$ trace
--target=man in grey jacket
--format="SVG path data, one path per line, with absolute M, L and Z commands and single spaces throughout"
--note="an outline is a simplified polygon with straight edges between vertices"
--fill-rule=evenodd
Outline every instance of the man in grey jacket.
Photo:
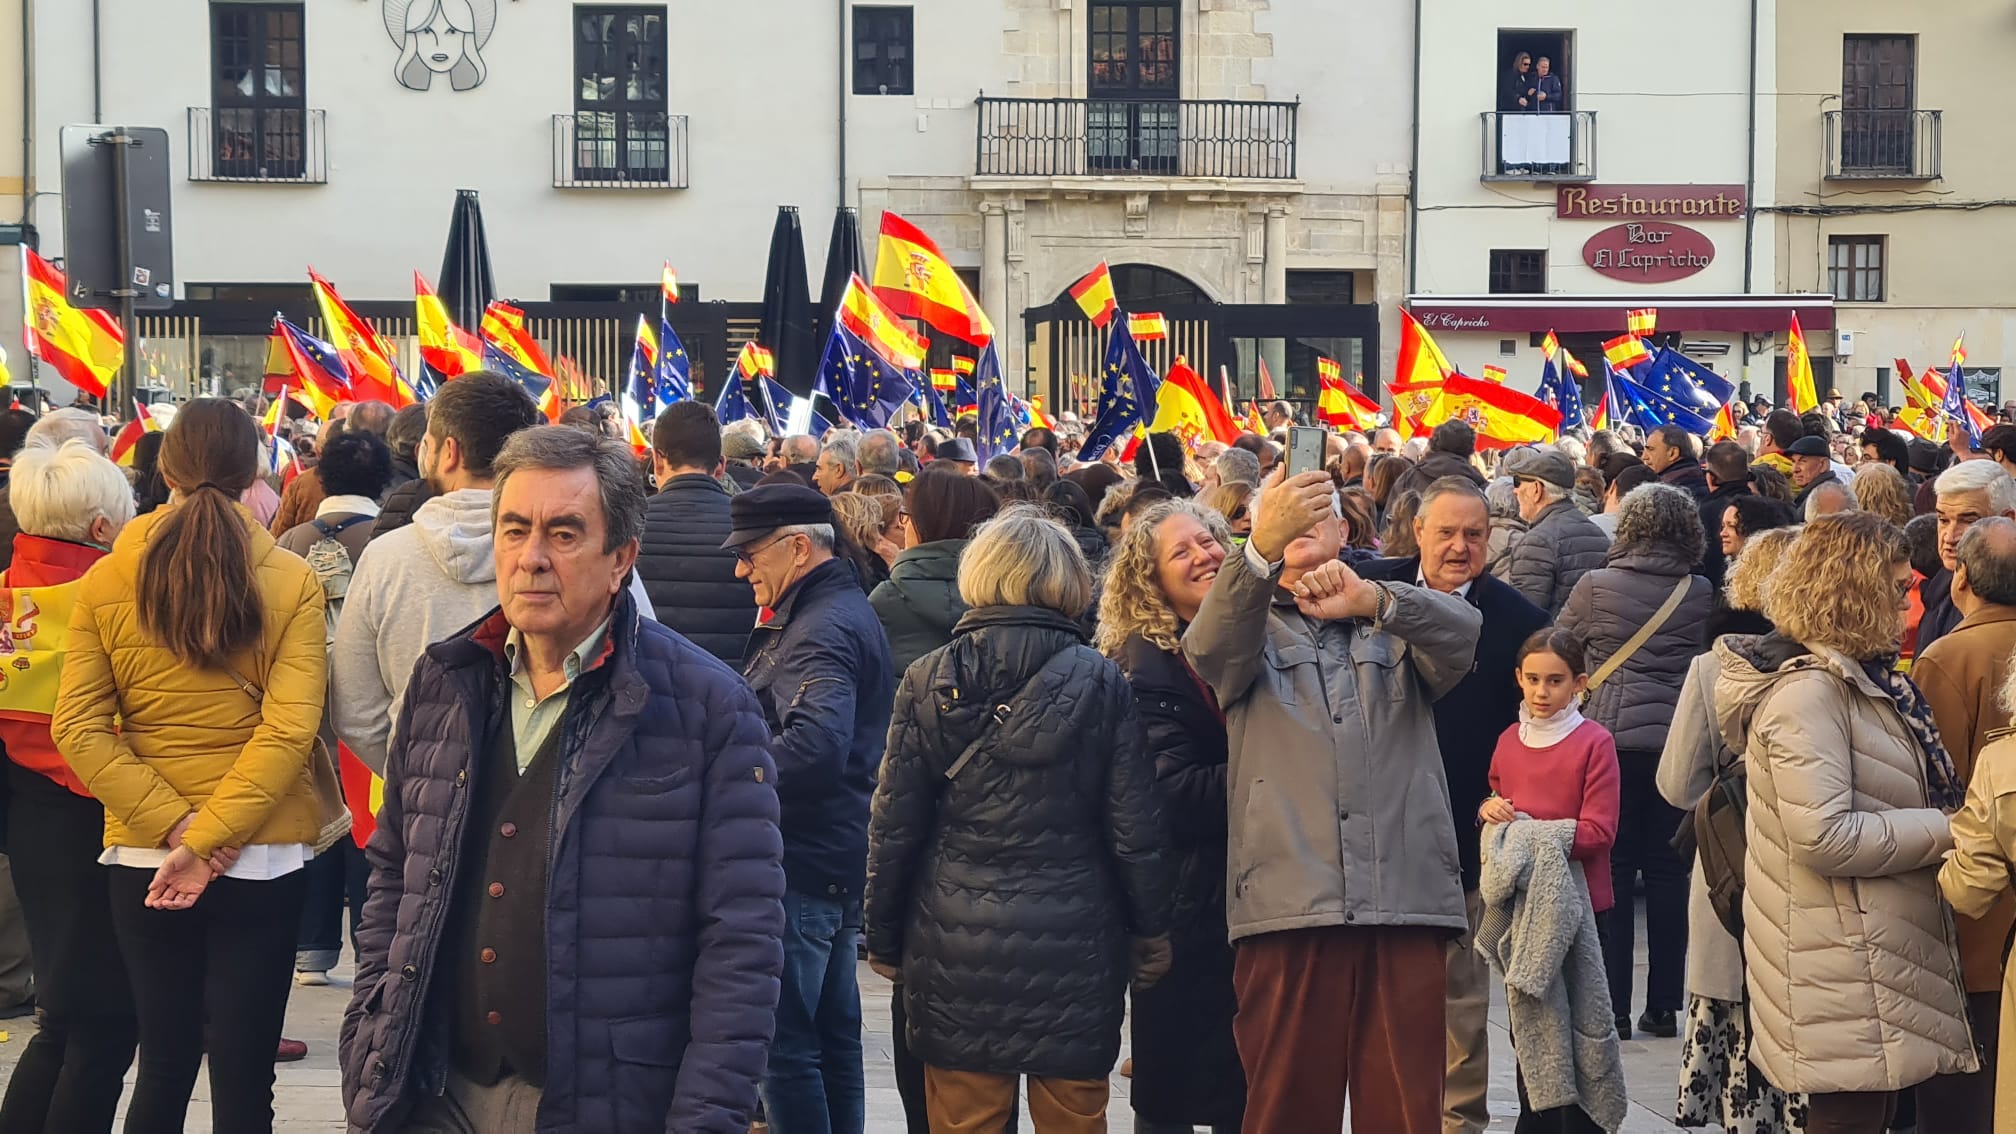
M 1467 674 L 1482 619 L 1463 599 L 1403 583 L 1369 583 L 1338 561 L 1342 529 L 1327 473 L 1269 480 L 1246 550 L 1227 559 L 1184 639 L 1185 654 L 1225 708 L 1230 744 L 1227 918 L 1235 956 L 1236 1036 L 1248 1079 L 1247 1127 L 1262 1130 L 1339 1130 L 1348 1091 L 1357 1128 L 1423 1134 L 1440 1130 L 1444 1063 L 1444 944 L 1467 928 L 1457 849 L 1431 703 Z
M 1506 571 L 1506 581 L 1551 616 L 1558 615 L 1577 581 L 1588 572 L 1604 565 L 1610 538 L 1576 506 L 1571 496 L 1575 485 L 1575 467 L 1566 455 L 1549 445 L 1517 449 L 1507 454 L 1500 470 L 1513 479 L 1521 516 L 1530 526 L 1513 548 Z

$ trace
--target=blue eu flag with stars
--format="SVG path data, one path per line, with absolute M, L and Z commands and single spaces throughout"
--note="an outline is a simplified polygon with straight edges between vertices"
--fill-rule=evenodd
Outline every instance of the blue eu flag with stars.
M 1110 337 L 1102 369 L 1102 382 L 1098 412 L 1085 444 L 1078 455 L 1080 460 L 1095 461 L 1119 438 L 1147 420 L 1158 395 L 1160 382 L 1143 357 L 1123 315 L 1112 320 Z

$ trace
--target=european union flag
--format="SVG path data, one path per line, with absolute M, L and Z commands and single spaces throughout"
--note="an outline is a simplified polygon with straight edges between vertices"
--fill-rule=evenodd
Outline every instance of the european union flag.
M 297 375 L 302 382 L 313 382 L 316 386 L 332 396 L 338 391 L 350 391 L 351 382 L 348 370 L 332 345 L 313 336 L 283 317 L 276 317 L 276 326 L 297 353 L 299 359 L 316 369 L 314 373 L 304 373 Z
M 1016 434 L 1008 393 L 1002 380 L 998 346 L 990 341 L 981 353 L 975 376 L 977 392 L 977 428 L 976 447 L 983 462 L 1014 447 Z
M 785 436 L 790 432 L 789 428 L 795 397 L 779 383 L 765 374 L 759 382 L 763 397 L 765 418 L 776 436 Z
M 1094 461 L 1120 437 L 1147 420 L 1158 395 L 1160 382 L 1139 351 L 1125 318 L 1115 318 L 1111 324 L 1111 332 L 1103 366 L 1102 386 L 1097 417 L 1079 456 L 1079 460 Z
M 1585 416 L 1579 384 L 1562 373 L 1551 356 L 1545 359 L 1542 378 L 1536 396 L 1559 411 L 1563 417 L 1559 427 L 1563 430 L 1579 427 L 1585 424 Z
M 655 360 L 647 353 L 646 324 L 639 322 L 639 336 L 633 344 L 633 354 L 620 410 L 633 421 L 648 422 L 656 418 L 653 402 Z
M 723 425 L 755 416 L 744 390 L 741 375 L 731 367 L 724 377 L 723 386 L 717 397 L 715 408 L 717 420 Z
M 1669 348 L 1660 347 L 1653 360 L 1642 369 L 1638 378 L 1645 387 L 1678 404 L 1699 410 L 1712 420 L 1735 395 L 1736 389 L 1732 382 Z
M 661 321 L 660 348 L 656 375 L 655 396 L 656 407 L 660 410 L 674 403 L 692 399 L 690 360 L 680 340 L 669 321 Z
M 552 386 L 551 380 L 516 361 L 486 340 L 483 347 L 483 365 L 488 369 L 498 372 L 518 383 L 543 409 Z
M 1965 373 L 1957 360 L 1950 368 L 1944 398 L 1942 402 L 1942 413 L 1950 422 L 1957 425 L 1966 432 L 1972 447 L 1978 449 L 1981 441 L 1981 430 L 1969 410 L 1965 392 Z
M 934 383 L 927 381 L 920 384 L 919 394 L 933 424 L 939 427 L 950 429 L 954 424 L 943 396 Z
M 1697 436 L 1707 436 L 1714 428 L 1712 418 L 1704 415 L 1697 407 L 1676 402 L 1628 377 L 1622 372 L 1614 372 L 1614 388 L 1625 398 L 1625 418 L 1648 432 L 1666 424 L 1676 425 Z
M 841 321 L 835 319 L 819 372 L 829 391 L 839 394 L 834 403 L 847 420 L 864 429 L 886 428 L 890 417 L 909 401 L 917 384 L 912 375 L 884 358 L 865 341 L 848 330 Z

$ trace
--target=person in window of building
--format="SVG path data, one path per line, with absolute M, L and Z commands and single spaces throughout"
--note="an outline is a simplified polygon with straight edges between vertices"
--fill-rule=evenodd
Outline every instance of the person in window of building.
M 1902 536 L 1882 518 L 1860 511 L 1823 517 L 1806 525 L 1767 584 L 1764 608 L 1776 631 L 1763 637 L 1726 636 L 1714 647 L 1721 664 L 1713 698 L 1725 745 L 1742 754 L 1747 777 L 1747 852 L 1742 925 L 1750 1015 L 1750 1057 L 1771 1084 L 1782 1090 L 1807 1092 L 1809 1134 L 1879 1134 L 1896 1110 L 1897 1094 L 1933 1077 L 1977 1069 L 1957 942 L 1935 878 L 1943 856 L 1956 845 L 1947 814 L 1963 804 L 1965 791 L 1921 692 L 1894 667 L 1911 574 Z
M 1490 522 L 1485 498 L 1464 478 L 1446 478 L 1429 485 L 1413 523 L 1420 554 L 1410 558 L 1377 560 L 1358 568 L 1365 579 L 1415 584 L 1462 599 L 1481 615 L 1474 665 L 1434 706 L 1436 736 L 1447 783 L 1469 926 L 1450 943 L 1446 975 L 1448 1053 L 1443 1102 L 1443 1130 L 1453 1134 L 1480 1134 L 1489 1124 L 1489 978 L 1483 957 L 1474 948 L 1474 933 L 1484 905 L 1479 895 L 1480 849 L 1476 812 L 1490 793 L 1489 776 L 1493 752 L 1501 733 L 1518 722 L 1521 691 L 1512 675 L 1522 643 L 1548 623 L 1548 616 L 1507 583 L 1485 572 Z
M 1621 809 L 1611 859 L 1614 893 L 1627 899 L 1605 915 L 1605 964 L 1620 1036 L 1632 1035 L 1635 911 L 1629 899 L 1643 873 L 1649 962 L 1644 1009 L 1637 1029 L 1662 1038 L 1676 1037 L 1683 993 L 1688 863 L 1669 843 L 1683 816 L 1657 793 L 1655 775 L 1682 682 L 1692 659 L 1706 648 L 1705 629 L 1713 604 L 1708 580 L 1694 573 L 1705 543 L 1698 505 L 1682 488 L 1648 483 L 1624 498 L 1615 540 L 1604 567 L 1582 576 L 1559 613 L 1558 624 L 1587 643 L 1589 662 L 1600 670 L 1616 655 L 1621 661 L 1588 698 L 1587 715 L 1615 736 L 1622 782 Z M 1648 625 L 1656 628 L 1629 654 L 1620 653 Z M 1677 593 L 1679 599 L 1662 621 L 1657 617 Z
M 1521 51 L 1514 56 L 1510 70 L 1501 82 L 1499 91 L 1498 108 L 1501 112 L 1533 112 L 1538 109 L 1535 98 L 1537 92 L 1534 77 L 1531 71 L 1532 59 L 1529 53 Z
M 20 904 L 11 926 L 32 944 L 37 1029 L 21 1051 L 0 1106 L 0 1131 L 108 1133 L 137 1040 L 132 994 L 112 923 L 108 891 L 109 868 L 99 864 L 106 812 L 59 753 L 49 734 L 60 669 L 68 647 L 67 614 L 86 568 L 103 557 L 136 508 L 123 472 L 83 440 L 44 444 L 32 438 L 13 462 L 7 488 L 18 531 L 12 538 L 13 559 L 0 578 L 11 612 L 36 606 L 43 610 L 35 636 L 15 639 L 8 654 L 28 668 L 10 671 L 10 683 L 0 691 L 0 742 L 6 746 L 8 861 Z
M 672 405 L 658 416 L 651 433 L 657 491 L 647 504 L 637 571 L 652 602 L 656 619 L 729 665 L 739 665 L 755 620 L 755 601 L 748 584 L 736 576 L 736 557 L 720 546 L 730 530 L 730 494 L 720 481 L 723 469 L 723 434 L 711 406 L 691 400 Z
M 785 847 L 785 966 L 776 1029 L 762 1091 L 766 1115 L 774 1134 L 862 1129 L 865 1110 L 856 949 L 865 873 L 869 803 L 887 739 L 894 685 L 888 642 L 851 564 L 835 556 L 835 520 L 829 499 L 811 488 L 767 484 L 732 498 L 729 547 L 766 616 L 758 624 L 743 671 L 770 728 Z
M 1162 791 L 1165 825 L 1177 866 L 1171 929 L 1174 960 L 1169 973 L 1151 990 L 1136 990 L 1131 1021 L 1134 1066 L 1130 1094 L 1137 1134 L 1189 1134 L 1194 1125 L 1209 1125 L 1219 1134 L 1238 1131 L 1244 1116 L 1245 1079 L 1234 1037 L 1233 953 L 1225 923 L 1227 822 L 1226 771 L 1228 752 L 1224 721 L 1212 696 L 1181 653 L 1180 632 L 1194 619 L 1227 554 L 1239 554 L 1225 520 L 1196 503 L 1172 500 L 1158 504 L 1133 525 L 1114 551 L 1100 602 L 1098 645 L 1128 675 Z
M 1548 57 L 1542 56 L 1536 60 L 1533 81 L 1533 108 L 1543 113 L 1557 113 L 1566 111 L 1565 95 L 1561 77 L 1552 73 L 1551 61 Z
M 1248 1081 L 1246 1129 L 1258 1131 L 1340 1130 L 1348 1091 L 1355 1130 L 1423 1134 L 1440 1130 L 1443 1106 L 1445 951 L 1449 938 L 1467 930 L 1459 857 L 1431 704 L 1470 671 L 1481 618 L 1464 600 L 1409 583 L 1373 583 L 1338 560 L 1342 536 L 1333 482 L 1326 472 L 1271 477 L 1261 494 L 1252 535 L 1242 553 L 1227 557 L 1182 641 L 1185 656 L 1219 698 L 1232 740 L 1228 776 L 1228 922 L 1239 1007 L 1234 1026 Z
M 2012 650 L 2016 650 L 2016 521 L 1992 516 L 1973 524 L 1959 540 L 1950 596 L 1963 621 L 1917 655 L 1909 673 L 1922 691 L 1961 782 L 1970 782 L 1993 732 L 2009 723 L 1997 700 L 2010 670 Z M 1938 1075 L 1918 1087 L 1920 1126 L 1927 1130 L 1988 1134 L 1992 1125 L 2003 962 L 2012 926 L 2016 926 L 2016 901 L 2003 898 L 1981 913 L 1956 917 L 1972 1031 L 1984 1057 L 1984 1069 L 1972 1075 Z
M 908 1044 L 925 1065 L 928 1110 L 934 1131 L 1000 1131 L 1011 1113 L 1018 1076 L 1028 1076 L 1030 1118 L 1037 1134 L 1089 1134 L 1107 1129 L 1108 1075 L 1119 1053 L 1126 987 L 1152 987 L 1170 968 L 1173 864 L 1167 852 L 1154 764 L 1136 709 L 1136 695 L 1118 667 L 1085 644 L 1080 619 L 1092 597 L 1092 577 L 1071 536 L 1036 507 L 1013 507 L 980 527 L 960 563 L 960 594 L 970 608 L 951 643 L 914 664 L 904 678 L 874 803 L 866 916 L 869 964 L 899 987 L 906 1002 Z
M 342 1020 L 342 1088 L 351 1129 L 529 1134 L 535 1130 L 667 1130 L 738 1134 L 749 1128 L 778 994 L 783 882 L 775 775 L 759 705 L 730 668 L 645 615 L 627 584 L 646 512 L 643 481 L 628 445 L 567 426 L 540 426 L 515 434 L 495 458 L 494 608 L 474 625 L 426 649 L 414 669 L 386 770 L 385 802 L 367 852 L 372 864 L 352 1000 Z
M 169 505 L 129 525 L 80 584 L 50 736 L 85 788 L 103 802 L 112 924 L 132 982 L 139 1025 L 140 1065 L 125 1128 L 135 1132 L 181 1130 L 200 1062 L 208 1061 L 213 1125 L 220 1129 L 261 1130 L 271 1126 L 274 1055 L 281 1035 L 307 878 L 304 869 L 336 817 L 324 815 L 310 780 L 327 670 L 325 609 L 321 584 L 304 560 L 283 550 L 236 499 L 254 480 L 261 440 L 256 423 L 234 402 L 206 397 L 183 405 L 165 435 L 160 468 L 176 494 Z

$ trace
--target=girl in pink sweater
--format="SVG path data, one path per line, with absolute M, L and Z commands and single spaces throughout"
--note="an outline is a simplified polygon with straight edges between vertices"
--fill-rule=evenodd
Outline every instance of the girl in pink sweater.
M 1517 724 L 1507 729 L 1497 741 L 1488 778 L 1494 794 L 1480 807 L 1479 818 L 1486 823 L 1509 823 L 1522 816 L 1542 820 L 1575 819 L 1578 826 L 1569 857 L 1582 863 L 1593 909 L 1600 914 L 1614 905 L 1609 856 L 1618 823 L 1620 774 L 1613 737 L 1603 726 L 1583 718 L 1577 706 L 1588 685 L 1584 645 L 1576 635 L 1549 626 L 1530 636 L 1517 653 L 1515 674 L 1524 695 Z

